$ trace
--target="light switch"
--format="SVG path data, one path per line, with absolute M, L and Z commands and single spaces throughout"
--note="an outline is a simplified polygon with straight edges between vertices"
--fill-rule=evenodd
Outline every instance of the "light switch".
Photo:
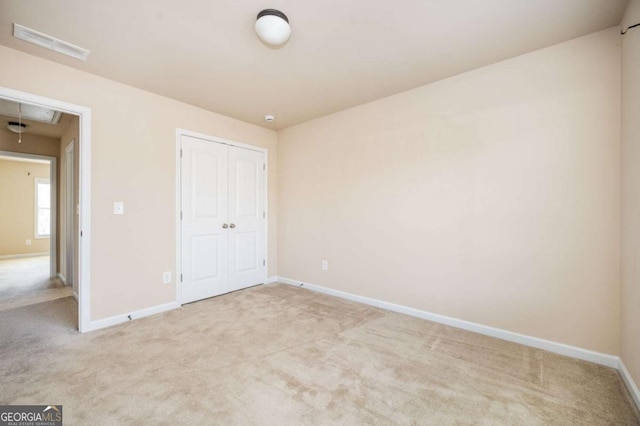
M 113 213 L 121 215 L 124 214 L 124 203 L 122 202 L 114 202 L 113 205 Z

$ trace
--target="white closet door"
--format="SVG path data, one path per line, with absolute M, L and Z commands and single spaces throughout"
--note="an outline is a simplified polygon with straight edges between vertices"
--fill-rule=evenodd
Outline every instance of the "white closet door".
M 266 251 L 265 184 L 265 158 L 264 153 L 242 148 L 230 146 L 228 151 L 229 165 L 229 247 L 229 289 L 235 290 L 266 282 Z
M 182 219 L 181 241 L 182 253 L 182 304 L 228 292 L 228 245 L 229 231 L 222 225 L 227 224 L 228 186 L 227 146 L 183 135 L 181 141 L 182 154 L 181 175 Z

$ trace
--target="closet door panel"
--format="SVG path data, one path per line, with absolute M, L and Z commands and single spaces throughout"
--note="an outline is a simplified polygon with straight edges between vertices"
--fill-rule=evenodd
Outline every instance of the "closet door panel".
M 182 154 L 181 163 L 181 208 L 182 212 L 181 231 L 182 263 L 182 304 L 228 292 L 228 270 L 227 272 L 229 236 L 228 229 L 223 227 L 227 222 L 228 190 L 228 173 L 227 146 L 183 135 L 181 141 Z
M 264 153 L 242 148 L 230 146 L 228 152 L 229 164 L 229 206 L 228 210 L 230 226 L 229 233 L 229 288 L 236 289 L 242 288 L 266 282 L 266 264 L 265 241 L 266 237 L 265 174 Z

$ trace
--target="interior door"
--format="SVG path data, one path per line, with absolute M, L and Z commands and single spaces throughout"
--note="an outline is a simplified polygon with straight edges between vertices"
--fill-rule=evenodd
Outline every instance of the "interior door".
M 182 157 L 181 162 L 181 187 L 182 223 L 181 236 L 182 258 L 182 304 L 228 292 L 227 256 L 228 252 L 228 228 L 224 227 L 227 222 L 228 189 L 227 146 L 184 135 L 181 138 Z
M 265 157 L 264 153 L 242 148 L 230 146 L 228 151 L 229 165 L 229 262 L 229 285 L 231 290 L 235 290 L 266 282 L 266 207 L 265 180 L 266 176 Z

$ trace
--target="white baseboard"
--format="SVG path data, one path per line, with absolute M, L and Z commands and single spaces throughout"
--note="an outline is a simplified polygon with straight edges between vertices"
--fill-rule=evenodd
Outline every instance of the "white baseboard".
M 48 256 L 51 254 L 48 252 L 43 252 L 39 253 L 28 253 L 24 254 L 8 255 L 4 255 L 0 256 L 0 260 L 17 259 L 21 258 L 38 257 L 44 256 Z
M 625 366 L 621 358 L 618 366 L 618 370 L 629 391 L 639 410 L 640 410 L 640 391 L 638 387 L 634 381 L 630 373 Z
M 283 277 L 278 277 L 278 282 L 305 288 L 322 293 L 361 303 L 443 324 L 489 336 L 516 343 L 587 361 L 613 368 L 619 368 L 619 357 L 534 337 L 484 325 L 429 312 L 380 300 L 332 289 Z
M 87 332 L 89 331 L 93 331 L 120 324 L 134 320 L 179 308 L 181 305 L 176 302 L 171 302 L 166 304 L 156 306 L 144 309 L 107 318 L 90 322 Z
M 636 405 L 640 410 L 640 390 L 622 361 L 619 357 L 547 340 L 521 334 L 484 325 L 424 311 L 363 296 L 353 294 L 283 277 L 277 277 L 277 282 L 295 286 L 357 302 L 443 324 L 539 349 L 610 367 L 618 370 Z
M 66 286 L 67 284 L 65 277 L 61 273 L 57 273 L 57 277 L 63 284 L 64 285 Z
M 274 283 L 278 281 L 278 277 L 276 276 L 271 276 L 273 277 L 268 277 L 265 283 L 266 284 L 270 284 Z

